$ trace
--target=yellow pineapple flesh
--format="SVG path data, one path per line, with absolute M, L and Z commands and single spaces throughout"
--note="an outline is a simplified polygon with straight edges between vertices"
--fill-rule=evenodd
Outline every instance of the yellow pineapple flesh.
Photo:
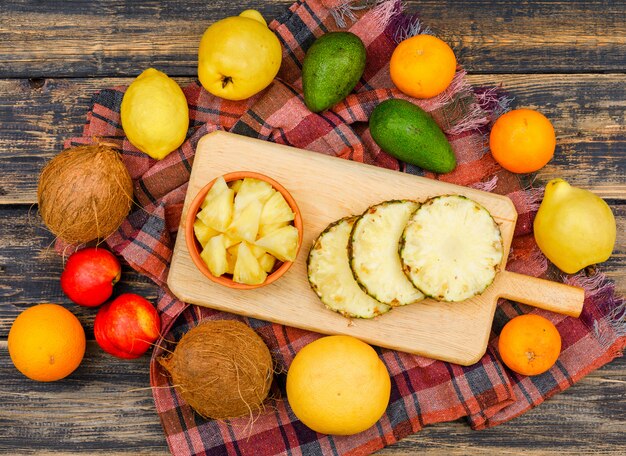
M 288 222 L 295 219 L 295 215 L 286 201 L 280 192 L 274 192 L 264 205 L 261 215 L 260 222 L 261 225 L 269 224 L 273 224 L 281 222 Z
M 258 201 L 252 199 L 242 211 L 235 215 L 231 223 L 226 231 L 226 235 L 234 239 L 238 239 L 245 240 L 252 243 L 256 240 L 259 226 L 259 221 L 262 208 L 262 204 Z
M 207 194 L 204 200 L 201 205 L 202 210 L 209 203 L 207 202 L 211 200 L 220 193 L 229 188 L 222 175 L 215 180 L 215 182 Z
M 411 283 L 404 273 L 399 254 L 399 243 L 404 229 L 410 217 L 420 205 L 416 202 L 404 200 L 382 202 L 367 209 L 356 222 L 352 232 L 349 246 L 350 264 L 356 280 L 364 291 L 379 301 L 392 306 L 406 305 L 424 299 L 424 295 Z
M 405 273 L 411 282 L 426 295 L 438 300 L 450 302 L 463 301 L 481 293 L 493 282 L 503 257 L 503 244 L 500 228 L 487 210 L 476 202 L 462 196 L 452 195 L 430 198 L 409 219 L 402 236 L 400 255 Z
M 194 233 L 203 248 L 205 247 L 210 238 L 216 236 L 220 233 L 207 225 L 201 220 L 196 218 L 194 225 Z
M 255 244 L 260 247 L 264 248 L 267 252 L 271 254 L 281 261 L 294 261 L 296 258 L 298 243 L 298 229 L 292 225 L 287 225 L 257 240 Z
M 207 243 L 206 247 L 201 251 L 201 257 L 207 266 L 212 275 L 220 277 L 228 270 L 227 257 L 227 253 L 223 241 L 223 235 L 213 236 Z
M 268 273 L 269 273 L 273 270 L 274 266 L 276 263 L 276 258 L 270 254 L 269 253 L 265 253 L 260 257 L 258 258 L 259 264 L 264 271 Z
M 267 274 L 262 268 L 246 242 L 244 241 L 239 244 L 236 262 L 234 266 L 233 277 L 233 281 L 240 283 L 251 285 L 259 284 L 264 282 L 267 276 Z
M 265 224 L 260 224 L 259 226 L 259 230 L 257 235 L 258 239 L 266 236 L 277 230 L 286 226 L 290 223 L 286 221 L 284 222 L 273 223 Z
M 235 217 L 239 214 L 252 202 L 256 202 L 260 203 L 262 207 L 270 198 L 275 191 L 269 183 L 253 178 L 244 178 L 242 183 L 237 192 L 237 194 L 234 200 L 234 211 Z
M 326 307 L 347 317 L 373 318 L 390 310 L 391 306 L 381 303 L 363 291 L 355 280 L 349 264 L 348 251 L 348 242 L 356 217 L 342 219 L 332 224 L 323 231 L 315 242 L 310 251 L 307 265 L 309 282 L 312 288 Z
M 198 213 L 197 218 L 201 220 L 207 225 L 215 230 L 222 232 L 226 231 L 232 220 L 234 191 L 232 189 L 228 188 L 220 193 L 211 196 L 207 195 L 206 204 L 204 208 Z

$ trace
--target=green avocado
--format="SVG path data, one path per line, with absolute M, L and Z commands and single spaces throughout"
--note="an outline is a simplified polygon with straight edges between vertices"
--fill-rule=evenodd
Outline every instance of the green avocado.
M 456 159 L 450 144 L 445 135 L 432 117 L 419 107 L 407 101 L 399 99 L 389 99 L 376 106 L 371 115 L 369 121 L 370 132 L 374 140 L 383 150 L 401 161 L 418 166 L 426 170 L 442 174 L 451 172 L 456 166 Z
M 323 35 L 314 42 L 305 55 L 302 71 L 302 79 L 305 105 L 313 112 L 320 112 L 331 107 L 342 100 L 352 91 L 363 74 L 366 60 L 366 49 L 361 39 L 351 32 L 331 32 Z

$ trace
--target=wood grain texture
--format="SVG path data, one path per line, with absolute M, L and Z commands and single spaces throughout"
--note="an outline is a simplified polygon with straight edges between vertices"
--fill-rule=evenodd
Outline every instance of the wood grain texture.
M 606 198 L 626 200 L 626 165 L 623 160 L 626 148 L 626 122 L 624 88 L 626 84 L 626 75 L 611 74 L 603 75 L 471 75 L 468 81 L 478 86 L 502 85 L 515 99 L 512 105 L 539 109 L 547 115 L 554 124 L 558 137 L 558 144 L 554 159 L 539 174 L 540 182 L 558 176 L 571 180 L 572 184 L 586 187 Z M 30 204 L 36 202 L 36 189 L 39 172 L 46 162 L 62 149 L 63 141 L 81 133 L 92 94 L 102 88 L 128 84 L 132 78 L 80 79 L 49 79 L 32 81 L 19 79 L 0 80 L 0 177 L 0 204 Z M 192 78 L 175 78 L 182 85 L 190 83 Z
M 23 206 L 0 206 L 0 272 L 0 339 L 7 337 L 10 326 L 19 313 L 34 304 L 49 302 L 61 304 L 77 316 L 86 330 L 87 338 L 93 338 L 93 322 L 97 309 L 83 307 L 73 304 L 63 293 L 60 287 L 60 277 L 64 263 L 63 259 L 53 248 L 54 238 L 44 227 L 34 208 Z M 115 295 L 127 292 L 137 293 L 153 301 L 156 297 L 156 288 L 150 280 L 124 265 L 121 281 L 115 287 Z
M 396 309 L 375 319 L 347 319 L 326 309 L 307 282 L 307 253 L 319 235 L 327 226 L 344 217 L 363 213 L 368 207 L 388 200 L 411 199 L 422 201 L 437 195 L 458 194 L 466 196 L 484 206 L 499 225 L 504 249 L 500 270 L 505 268 L 518 214 L 512 201 L 503 196 L 354 162 L 337 160 L 333 157 L 216 130 L 199 140 L 168 276 L 168 287 L 182 301 L 322 333 L 351 335 L 374 345 L 422 355 L 463 365 L 472 365 L 484 355 L 491 330 L 494 312 L 500 296 L 557 312 L 579 316 L 584 300 L 584 290 L 561 284 L 504 271 L 497 275 L 492 285 L 481 294 L 459 303 L 445 303 L 429 299 Z M 267 175 L 285 187 L 300 207 L 304 233 L 300 253 L 287 273 L 273 284 L 246 291 L 226 287 L 206 278 L 192 261 L 186 242 L 186 235 L 191 232 L 196 210 L 188 219 L 189 208 L 201 189 L 218 176 L 244 170 L 251 170 Z M 308 173 L 295 175 L 293 169 L 306 169 Z
M 80 132 L 92 92 L 101 88 L 127 83 L 147 66 L 157 66 L 184 84 L 195 78 L 197 42 L 208 23 L 250 7 L 260 9 L 269 19 L 283 11 L 292 0 L 236 1 L 108 0 L 104 3 L 84 0 L 1 0 L 0 9 L 0 105 L 0 377 L 4 402 L 0 408 L 0 454 L 169 454 L 148 386 L 148 357 L 133 361 L 112 359 L 90 341 L 84 364 L 66 380 L 50 384 L 32 383 L 20 375 L 10 364 L 5 341 L 10 325 L 21 309 L 42 301 L 59 302 L 77 314 L 90 335 L 95 310 L 76 307 L 62 295 L 57 281 L 63 263 L 47 248 L 53 239 L 33 219 L 37 175 L 45 162 L 61 150 L 62 141 Z M 618 292 L 626 295 L 626 129 L 624 88 L 626 84 L 626 4 L 620 1 L 440 0 L 409 0 L 409 10 L 419 10 L 425 23 L 453 46 L 461 63 L 470 71 L 472 84 L 501 84 L 516 98 L 514 106 L 536 107 L 547 114 L 557 128 L 558 146 L 554 159 L 537 177 L 538 184 L 558 175 L 608 198 L 618 222 L 618 248 L 603 268 L 617 283 Z M 462 422 L 444 423 L 427 429 L 379 452 L 388 455 L 542 454 L 623 454 L 626 432 L 626 358 L 619 358 L 534 410 L 506 424 L 487 431 L 473 432 Z M 116 292 L 135 291 L 153 299 L 157 290 L 146 279 L 126 269 Z
M 92 335 L 93 319 L 97 310 L 75 305 L 61 292 L 59 278 L 63 265 L 63 260 L 52 249 L 53 236 L 42 228 L 38 219 L 27 206 L 0 206 L 0 283 L 0 339 L 6 339 L 10 326 L 19 313 L 34 304 L 45 302 L 59 303 L 75 313 L 87 331 L 88 337 Z M 617 291 L 626 296 L 626 204 L 612 205 L 618 222 L 618 239 L 616 249 L 611 258 L 600 267 L 612 279 L 616 281 Z M 157 289 L 150 280 L 124 266 L 121 282 L 116 285 L 115 293 L 132 292 L 142 295 L 151 300 L 156 298 Z
M 570 286 L 557 282 L 537 278 L 507 271 L 501 271 L 495 281 L 490 287 L 493 294 L 499 298 L 504 298 L 553 312 L 579 318 L 583 308 L 585 295 L 584 289 Z M 489 288 L 486 293 L 490 292 Z
M 2 383 L 0 391 L 4 401 L 0 410 L 0 454 L 42 453 L 59 452 L 92 454 L 106 449 L 107 453 L 166 453 L 166 445 L 149 386 L 149 355 L 135 360 L 121 360 L 104 353 L 95 342 L 88 342 L 85 358 L 77 370 L 66 379 L 53 383 L 39 383 L 27 379 L 14 368 L 8 355 L 7 344 L 0 341 L 0 376 Z
M 139 454 L 162 455 L 169 454 L 148 384 L 148 356 L 133 360 L 115 359 L 100 350 L 94 342 L 88 342 L 85 359 L 78 369 L 66 379 L 53 383 L 37 383 L 24 378 L 12 365 L 8 356 L 6 342 L 0 341 L 0 392 L 3 402 L 0 412 L 0 453 L 13 455 L 24 454 Z M 468 454 L 497 455 L 623 454 L 623 437 L 626 432 L 626 398 L 623 393 L 626 382 L 626 358 L 619 358 L 612 363 L 592 373 L 575 386 L 547 401 L 539 407 L 508 423 L 486 431 L 472 431 L 464 421 L 436 424 L 381 451 L 381 455 L 425 454 L 430 455 L 464 455 Z
M 182 2 L 152 0 L 133 3 L 120 0 L 101 2 L 83 0 L 34 2 L 26 0 L 5 0 L 0 11 L 0 35 L 3 45 L 0 49 L 0 77 L 62 77 L 136 75 L 139 69 L 155 65 L 170 75 L 195 75 L 199 39 L 207 26 L 217 19 L 237 14 L 244 9 L 257 8 L 269 19 L 281 13 L 292 0 L 275 0 L 263 2 L 243 1 L 234 2 L 193 0 Z M 407 2 L 409 11 L 419 11 L 424 23 L 451 44 L 460 60 L 472 72 L 493 73 L 562 72 L 624 71 L 623 51 L 626 40 L 625 8 L 623 2 L 606 0 L 592 4 L 581 0 L 540 2 L 524 0 L 462 0 L 456 1 L 412 0 Z

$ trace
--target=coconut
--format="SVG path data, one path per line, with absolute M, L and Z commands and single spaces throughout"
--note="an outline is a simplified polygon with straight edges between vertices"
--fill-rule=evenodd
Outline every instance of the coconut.
M 132 203 L 133 187 L 131 178 L 117 151 L 107 145 L 79 146 L 64 150 L 50 161 L 43 169 L 40 175 L 37 197 L 41 216 L 45 224 L 56 236 L 69 243 L 82 243 L 104 239 L 115 231 L 129 213 Z
M 269 392 L 273 377 L 273 362 L 268 348 L 260 337 L 249 327 L 241 322 L 229 320 L 205 321 L 192 329 L 183 336 L 170 356 L 158 359 L 160 363 L 170 375 L 174 386 L 186 402 L 202 417 L 215 419 L 226 419 L 252 414 L 260 409 Z

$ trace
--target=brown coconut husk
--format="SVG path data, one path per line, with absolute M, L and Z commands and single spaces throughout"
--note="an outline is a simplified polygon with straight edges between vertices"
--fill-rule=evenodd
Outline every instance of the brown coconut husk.
M 128 171 L 116 150 L 104 144 L 99 145 L 79 146 L 64 150 L 52 159 L 43 169 L 40 175 L 37 197 L 41 216 L 46 226 L 57 236 L 68 243 L 82 243 L 104 239 L 116 231 L 131 209 L 133 192 L 133 184 Z
M 261 338 L 249 327 L 241 322 L 230 320 L 216 320 L 202 323 L 185 334 L 178 343 L 172 355 L 159 359 L 159 362 L 171 376 L 174 386 L 186 402 L 202 417 L 215 419 L 228 419 L 252 414 L 261 409 L 271 387 L 273 376 L 273 364 L 270 351 Z

